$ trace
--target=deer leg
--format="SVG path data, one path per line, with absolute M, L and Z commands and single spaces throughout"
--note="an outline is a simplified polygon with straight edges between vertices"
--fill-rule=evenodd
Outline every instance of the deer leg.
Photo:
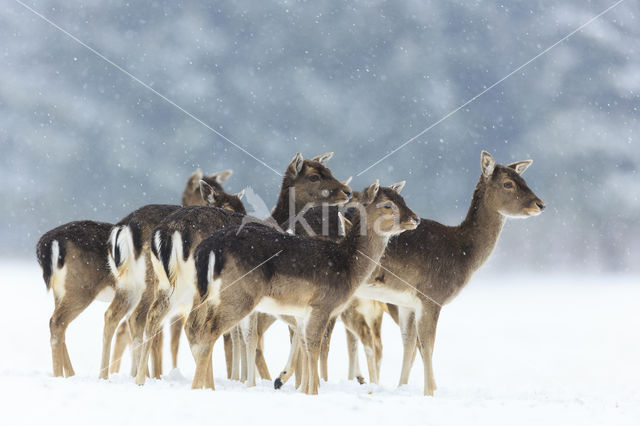
M 238 327 L 233 327 L 231 331 L 232 349 L 233 354 L 232 357 L 232 369 L 231 380 L 239 381 L 241 377 L 241 370 L 240 366 L 241 362 L 241 338 L 240 331 Z
M 432 396 L 435 389 L 435 383 L 432 365 L 432 357 L 437 323 L 440 311 L 440 307 L 430 302 L 425 302 L 422 307 L 422 311 L 419 316 L 417 323 L 418 343 L 420 346 L 423 359 L 424 371 L 424 395 Z
M 131 369 L 131 374 L 133 377 L 137 377 L 138 369 L 140 363 L 145 326 L 148 312 L 151 302 L 152 295 L 146 290 L 138 304 L 134 309 L 129 318 L 129 328 L 131 335 L 131 352 L 132 356 Z M 146 364 L 143 373 L 147 372 L 147 368 Z
M 276 317 L 268 314 L 258 313 L 258 342 L 256 354 L 256 366 L 261 377 L 266 380 L 271 380 L 271 378 L 264 354 L 264 336 L 268 328 L 276 321 Z
M 101 366 L 99 376 L 100 379 L 107 379 L 109 372 L 109 365 L 111 353 L 111 346 L 114 334 L 121 320 L 130 308 L 130 298 L 128 292 L 117 289 L 114 298 L 104 315 L 104 323 L 102 349 L 102 353 Z
M 225 359 L 227 374 L 227 379 L 232 379 L 233 365 L 233 344 L 230 332 L 223 335 Z
M 212 365 L 212 352 L 209 357 L 209 360 L 207 366 L 207 374 L 205 384 L 206 382 L 206 387 L 210 389 L 214 389 L 214 383 Z
M 346 328 L 347 347 L 349 367 L 348 372 L 348 380 L 352 380 L 355 378 L 359 384 L 364 384 L 365 380 L 361 373 L 359 364 L 358 351 L 358 343 L 357 336 L 353 332 Z
M 357 315 L 354 319 L 353 315 L 349 322 L 345 322 L 345 326 L 347 326 L 349 330 L 357 336 L 363 345 L 367 362 L 370 383 L 377 383 L 377 376 L 373 333 L 367 322 L 365 317 L 361 315 Z M 357 358 L 357 348 L 355 355 Z
M 383 348 L 381 336 L 382 312 L 379 317 L 375 319 L 373 324 L 371 328 L 373 333 L 374 348 L 374 352 L 376 375 L 377 380 L 375 383 L 377 384 L 380 379 L 380 375 L 382 355 L 382 350 Z
M 53 374 L 54 377 L 62 377 L 64 374 L 64 344 L 66 326 L 63 326 L 61 322 L 57 321 L 54 322 L 53 315 L 50 321 L 50 341 L 52 354 Z
M 300 365 L 297 367 L 300 371 L 300 383 L 298 389 L 302 392 L 307 393 L 309 385 L 308 362 L 308 354 L 304 340 L 301 340 L 301 350 L 299 353 L 297 363 Z M 296 372 L 296 377 L 298 376 Z
M 122 357 L 123 357 L 126 347 L 131 343 L 131 339 L 130 334 L 128 327 L 128 321 L 126 320 L 121 322 L 116 332 L 115 342 L 111 360 L 110 368 L 109 370 L 110 374 L 118 373 L 120 369 Z
M 332 334 L 337 318 L 338 317 L 334 317 L 328 322 L 327 327 L 325 331 L 320 352 L 320 376 L 325 382 L 328 381 L 328 360 L 330 345 L 331 338 Z
M 256 369 L 255 365 L 257 344 L 257 314 L 251 314 L 241 321 L 242 333 L 244 341 L 247 371 L 247 379 L 246 383 L 248 387 L 252 387 L 256 386 Z
M 210 388 L 214 389 L 212 369 L 210 376 L 208 369 L 211 369 L 211 355 L 214 343 L 222 334 L 238 324 L 244 317 L 251 313 L 255 305 L 250 295 L 243 294 L 239 291 L 235 293 L 229 292 L 223 295 L 228 295 L 228 298 L 223 297 L 220 303 L 208 309 L 200 331 L 190 331 L 189 333 L 197 337 L 193 340 L 192 351 L 196 359 L 196 371 L 192 385 L 194 389 L 200 388 L 210 384 Z M 196 321 L 191 322 L 187 321 L 188 326 L 197 325 Z
M 170 324 L 170 329 L 171 337 L 170 345 L 172 361 L 172 369 L 177 369 L 177 361 L 180 339 L 183 327 L 186 319 L 185 315 L 181 314 L 173 317 Z
M 53 374 L 55 378 L 63 376 L 68 377 L 73 376 L 75 373 L 72 367 L 66 346 L 65 336 L 68 325 L 91 303 L 93 299 L 81 300 L 79 304 L 77 299 L 71 302 L 67 299 L 62 298 L 59 302 L 56 299 L 56 305 L 49 322 L 50 328 L 50 341 L 52 353 Z
M 292 344 L 297 337 L 299 347 L 297 354 L 293 353 L 293 348 L 290 349 L 290 357 L 293 356 L 292 360 L 294 364 L 293 368 L 295 376 L 295 388 L 300 389 L 305 376 L 307 367 L 306 358 L 306 347 L 303 336 L 303 331 L 299 326 L 296 319 L 292 317 L 287 318 L 283 316 L 282 319 L 285 319 L 289 325 L 290 340 Z
M 305 326 L 305 340 L 307 352 L 307 357 L 309 382 L 306 394 L 317 395 L 320 382 L 318 367 L 318 363 L 323 336 L 330 318 L 330 314 L 323 311 L 319 310 L 312 310 L 310 317 Z
M 294 372 L 297 361 L 300 356 L 301 348 L 301 339 L 299 333 L 293 333 L 291 346 L 288 359 L 286 365 L 284 369 L 276 379 L 274 383 L 274 388 L 279 389 L 287 382 Z M 296 375 L 300 374 L 296 372 Z
M 399 322 L 403 344 L 403 359 L 400 380 L 398 386 L 407 385 L 410 373 L 410 372 L 415 356 L 417 331 L 415 317 L 415 312 L 413 309 L 399 306 L 398 311 Z
M 247 381 L 248 367 L 246 353 L 246 346 L 244 338 L 242 331 L 238 326 L 240 339 L 239 342 L 240 352 L 239 350 L 240 362 L 240 381 L 244 383 Z
M 143 385 L 146 379 L 146 371 L 148 367 L 149 356 L 153 339 L 161 332 L 164 318 L 169 310 L 170 304 L 170 295 L 169 291 L 159 290 L 151 306 L 148 311 L 144 331 L 144 335 L 145 339 L 142 343 L 139 359 L 136 377 L 136 384 Z
M 295 334 L 299 335 L 300 343 L 300 349 L 297 361 L 296 362 L 296 383 L 299 375 L 300 382 L 296 384 L 296 388 L 303 392 L 307 392 L 309 384 L 308 364 L 307 357 L 308 353 L 306 344 L 305 333 L 305 328 L 303 322 L 300 320 L 295 328 Z
M 66 377 L 70 377 L 75 375 L 70 359 L 67 346 L 65 341 L 63 344 L 63 358 L 65 375 Z
M 211 328 L 207 321 L 211 316 L 209 306 L 205 306 L 198 310 L 192 310 L 187 317 L 184 328 L 190 348 L 196 364 L 196 370 L 192 384 L 192 389 L 207 388 L 214 389 L 213 379 L 209 382 L 208 377 L 208 373 L 211 363 L 211 358 L 214 342 L 212 341 Z
M 160 379 L 162 375 L 162 358 L 163 336 L 163 330 L 161 324 L 160 328 L 153 338 L 151 342 L 151 357 L 153 369 L 153 378 Z
M 398 325 L 400 325 L 399 318 L 399 314 L 398 309 L 400 308 L 396 305 L 390 304 L 391 303 L 386 303 L 387 312 L 391 317 L 394 322 Z
M 258 337 L 256 353 L 256 366 L 258 373 L 262 379 L 270 381 L 271 377 L 264 356 L 264 334 L 258 333 Z
M 201 356 L 206 355 L 208 349 L 207 345 L 211 342 L 211 351 L 213 348 L 213 344 L 210 340 L 210 330 L 205 324 L 206 319 L 210 316 L 209 308 L 206 304 L 200 308 L 189 312 L 184 325 L 184 329 L 190 349 L 196 363 L 196 374 L 193 379 L 192 388 L 201 388 L 205 387 L 213 389 L 213 377 L 210 382 L 208 373 L 209 367 L 204 371 L 207 373 L 205 377 L 201 377 L 202 369 L 198 371 L 198 363 L 201 362 Z M 209 366 L 211 363 L 211 353 L 209 353 Z
M 207 336 L 211 333 L 207 332 L 205 336 L 202 336 L 203 343 L 194 345 L 192 345 L 192 352 L 195 358 L 196 364 L 196 369 L 192 384 L 192 389 L 197 389 L 206 388 L 215 389 L 213 380 L 208 384 L 208 369 L 210 369 L 212 349 L 215 342 Z
M 361 324 L 358 330 L 358 336 L 361 341 L 363 345 L 367 362 L 370 383 L 376 383 L 378 382 L 376 366 L 375 353 L 374 341 L 372 331 L 366 322 Z

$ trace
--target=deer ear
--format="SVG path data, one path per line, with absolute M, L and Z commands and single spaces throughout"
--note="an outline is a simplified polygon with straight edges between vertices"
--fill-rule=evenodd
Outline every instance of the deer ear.
M 244 197 L 245 193 L 245 189 L 244 189 L 239 192 L 235 194 L 236 197 L 241 200 Z
M 481 167 L 482 173 L 484 177 L 490 177 L 493 173 L 496 164 L 494 159 L 489 152 L 483 150 L 481 154 Z
M 216 182 L 221 185 L 226 182 L 233 173 L 233 171 L 229 169 L 230 170 L 226 170 L 212 174 L 210 177 L 211 179 L 215 179 Z
M 533 160 L 529 159 L 530 160 L 526 160 L 512 163 L 507 166 L 508 167 L 513 169 L 520 175 L 522 175 L 527 168 L 533 163 Z
M 304 161 L 303 157 L 301 153 L 297 153 L 295 157 L 292 160 L 288 167 L 287 172 L 291 177 L 296 178 L 301 171 L 304 163 Z
M 390 186 L 390 188 L 394 190 L 395 192 L 400 193 L 404 187 L 406 183 L 407 182 L 403 180 Z
M 316 161 L 323 165 L 323 166 L 333 157 L 334 153 L 335 152 L 328 152 L 311 159 L 314 161 Z
M 215 192 L 214 188 L 203 180 L 199 181 L 201 195 L 203 200 L 209 205 L 213 205 L 215 201 Z
M 343 236 L 345 236 L 350 229 L 352 228 L 352 224 L 349 220 L 345 218 L 342 212 L 338 212 L 338 219 L 339 217 L 338 226 L 338 235 Z
M 348 186 L 351 182 L 353 178 L 353 176 L 351 176 L 348 178 L 344 181 L 343 180 L 343 184 Z
M 377 194 L 379 190 L 379 180 L 375 180 L 377 181 L 364 190 L 362 200 L 362 204 L 364 205 L 372 203 L 374 201 Z
M 199 182 L 203 177 L 203 173 L 201 169 L 197 168 L 194 173 L 190 176 L 189 181 L 191 185 L 194 189 L 198 187 L 199 186 Z

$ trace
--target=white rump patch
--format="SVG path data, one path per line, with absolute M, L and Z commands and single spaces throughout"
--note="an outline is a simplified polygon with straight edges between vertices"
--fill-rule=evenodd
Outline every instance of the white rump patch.
M 55 299 L 60 299 L 64 296 L 66 291 L 65 284 L 67 271 L 67 267 L 66 263 L 62 268 L 58 268 L 58 260 L 60 252 L 59 244 L 57 240 L 53 240 L 51 247 L 51 268 L 52 274 L 50 280 L 50 285 L 53 291 Z
M 170 254 L 169 263 L 169 281 L 175 284 L 175 280 L 177 280 L 179 265 L 178 263 L 182 261 L 183 255 L 183 248 L 181 235 L 179 231 L 175 231 L 172 235 L 172 250 Z
M 209 255 L 209 258 L 207 270 L 208 296 L 208 301 L 213 304 L 217 306 L 221 301 L 220 297 L 221 289 L 221 279 L 214 280 L 215 254 L 212 250 Z

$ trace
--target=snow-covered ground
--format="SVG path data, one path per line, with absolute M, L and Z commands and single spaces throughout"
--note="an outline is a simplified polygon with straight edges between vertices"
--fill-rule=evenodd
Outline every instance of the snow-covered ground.
M 3 424 L 66 424 L 117 425 L 134 423 L 183 424 L 301 424 L 413 424 L 430 425 L 467 424 L 639 425 L 640 417 L 640 277 L 527 276 L 503 278 L 478 275 L 452 304 L 443 308 L 433 360 L 438 388 L 434 397 L 422 397 L 422 368 L 417 361 L 408 386 L 397 388 L 401 355 L 400 333 L 389 317 L 383 325 L 384 354 L 380 386 L 360 385 L 346 381 L 346 353 L 343 326 L 338 324 L 332 340 L 329 383 L 323 383 L 318 397 L 297 394 L 290 383 L 278 392 L 265 380 L 251 389 L 225 379 L 221 342 L 216 345 L 213 362 L 217 391 L 194 391 L 189 388 L 195 365 L 185 343 L 181 347 L 180 371 L 168 372 L 169 356 L 165 347 L 165 378 L 138 388 L 124 372 L 104 382 L 97 379 L 105 303 L 96 302 L 71 324 L 66 337 L 76 376 L 69 379 L 51 377 L 48 321 L 53 307 L 52 294 L 47 294 L 36 261 L 0 261 L 0 342 L 0 416 Z M 276 375 L 285 363 L 289 338 L 285 327 L 277 323 L 267 334 L 266 355 L 272 375 Z M 366 372 L 363 353 L 360 364 Z M 122 369 L 128 371 L 128 357 Z

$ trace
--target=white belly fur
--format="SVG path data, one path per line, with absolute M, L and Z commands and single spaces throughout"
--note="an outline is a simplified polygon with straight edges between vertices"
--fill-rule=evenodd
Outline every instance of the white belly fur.
M 364 283 L 356 291 L 355 295 L 362 298 L 371 299 L 402 306 L 414 308 L 418 308 L 420 305 L 420 301 L 414 294 L 412 289 L 407 289 L 407 291 L 399 291 L 391 289 L 382 284 L 370 284 Z
M 273 298 L 269 297 L 264 297 L 256 307 L 255 310 L 261 312 L 268 313 L 274 315 L 288 315 L 297 317 L 301 318 L 305 318 L 310 312 L 311 307 L 304 307 L 288 305 L 281 304 L 280 302 Z

